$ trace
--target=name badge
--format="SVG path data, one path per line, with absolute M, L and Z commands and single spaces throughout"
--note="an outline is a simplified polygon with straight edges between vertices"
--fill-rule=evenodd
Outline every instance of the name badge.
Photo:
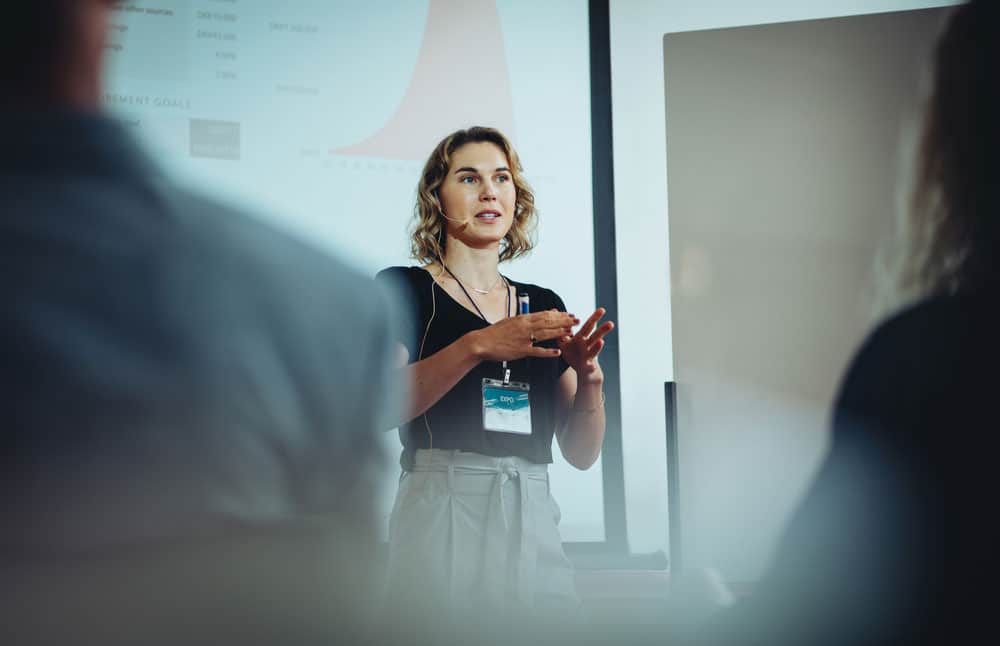
M 487 378 L 483 380 L 482 390 L 483 398 L 483 424 L 485 429 L 489 431 L 502 432 L 526 435 L 532 435 L 529 389 L 530 385 L 526 383 L 512 382 L 505 383 L 501 381 Z

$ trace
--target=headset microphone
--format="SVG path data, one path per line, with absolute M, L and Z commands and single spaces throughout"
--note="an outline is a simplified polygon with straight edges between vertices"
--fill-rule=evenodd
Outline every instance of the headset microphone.
M 459 223 L 463 225 L 467 225 L 472 219 L 472 217 L 468 217 L 463 219 L 452 218 L 448 216 L 442 211 L 441 214 L 444 218 L 450 221 Z

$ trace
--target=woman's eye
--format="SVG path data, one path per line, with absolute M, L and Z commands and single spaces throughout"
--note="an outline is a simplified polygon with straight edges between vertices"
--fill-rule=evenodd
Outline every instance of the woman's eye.
M 501 175 L 497 176 L 496 181 L 500 182 L 501 183 L 510 181 L 510 176 L 506 175 Z
M 459 182 L 462 183 L 472 183 L 476 180 L 474 176 L 464 176 L 460 178 L 459 177 Z

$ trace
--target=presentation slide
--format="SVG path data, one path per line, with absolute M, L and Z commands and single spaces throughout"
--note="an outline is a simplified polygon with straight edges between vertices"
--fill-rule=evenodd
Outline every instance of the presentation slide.
M 113 14 L 104 105 L 136 135 L 170 176 L 196 190 L 233 203 L 320 247 L 339 254 L 370 274 L 388 265 L 410 265 L 408 233 L 420 169 L 435 144 L 449 132 L 475 124 L 502 129 L 517 148 L 540 213 L 535 252 L 500 269 L 512 278 L 553 288 L 582 319 L 594 309 L 588 18 L 579 2 L 506 0 L 371 0 L 363 3 L 325 0 L 136 0 L 121 3 Z M 601 463 L 582 473 L 558 459 L 552 470 L 552 491 L 562 507 L 565 541 L 604 541 Z M 383 504 L 387 517 L 399 472 L 388 473 Z M 396 433 L 385 434 L 388 450 L 399 452 Z

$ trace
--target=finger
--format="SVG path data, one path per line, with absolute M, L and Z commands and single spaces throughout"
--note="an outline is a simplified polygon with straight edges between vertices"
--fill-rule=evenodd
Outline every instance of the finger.
M 567 327 L 557 327 L 553 328 L 545 328 L 535 329 L 532 333 L 536 341 L 544 341 L 561 338 L 572 334 L 571 328 Z
M 529 323 L 537 327 L 569 327 L 579 324 L 579 320 L 574 314 L 555 310 L 549 310 L 544 312 L 540 312 L 517 318 L 523 318 Z
M 609 321 L 603 324 L 587 339 L 591 342 L 598 340 L 602 338 L 609 332 L 614 328 L 613 322 Z
M 597 357 L 603 348 L 605 344 L 602 338 L 598 340 L 589 345 L 584 353 L 584 358 L 589 361 Z
M 554 310 L 546 310 L 548 311 L 536 312 L 520 316 L 516 319 L 532 323 L 538 325 L 550 324 L 554 321 L 561 321 L 578 319 L 575 315 L 571 313 Z
M 557 340 L 557 347 L 560 347 L 563 351 L 564 355 L 567 353 L 571 353 L 579 350 L 574 347 L 574 339 L 571 335 L 567 335 Z
M 577 333 L 577 335 L 586 338 L 591 334 L 597 322 L 605 315 L 606 311 L 604 308 L 598 308 L 588 319 L 583 325 Z
M 560 356 L 562 350 L 558 349 L 553 349 L 537 346 L 533 346 L 524 356 L 542 358 L 554 358 Z

